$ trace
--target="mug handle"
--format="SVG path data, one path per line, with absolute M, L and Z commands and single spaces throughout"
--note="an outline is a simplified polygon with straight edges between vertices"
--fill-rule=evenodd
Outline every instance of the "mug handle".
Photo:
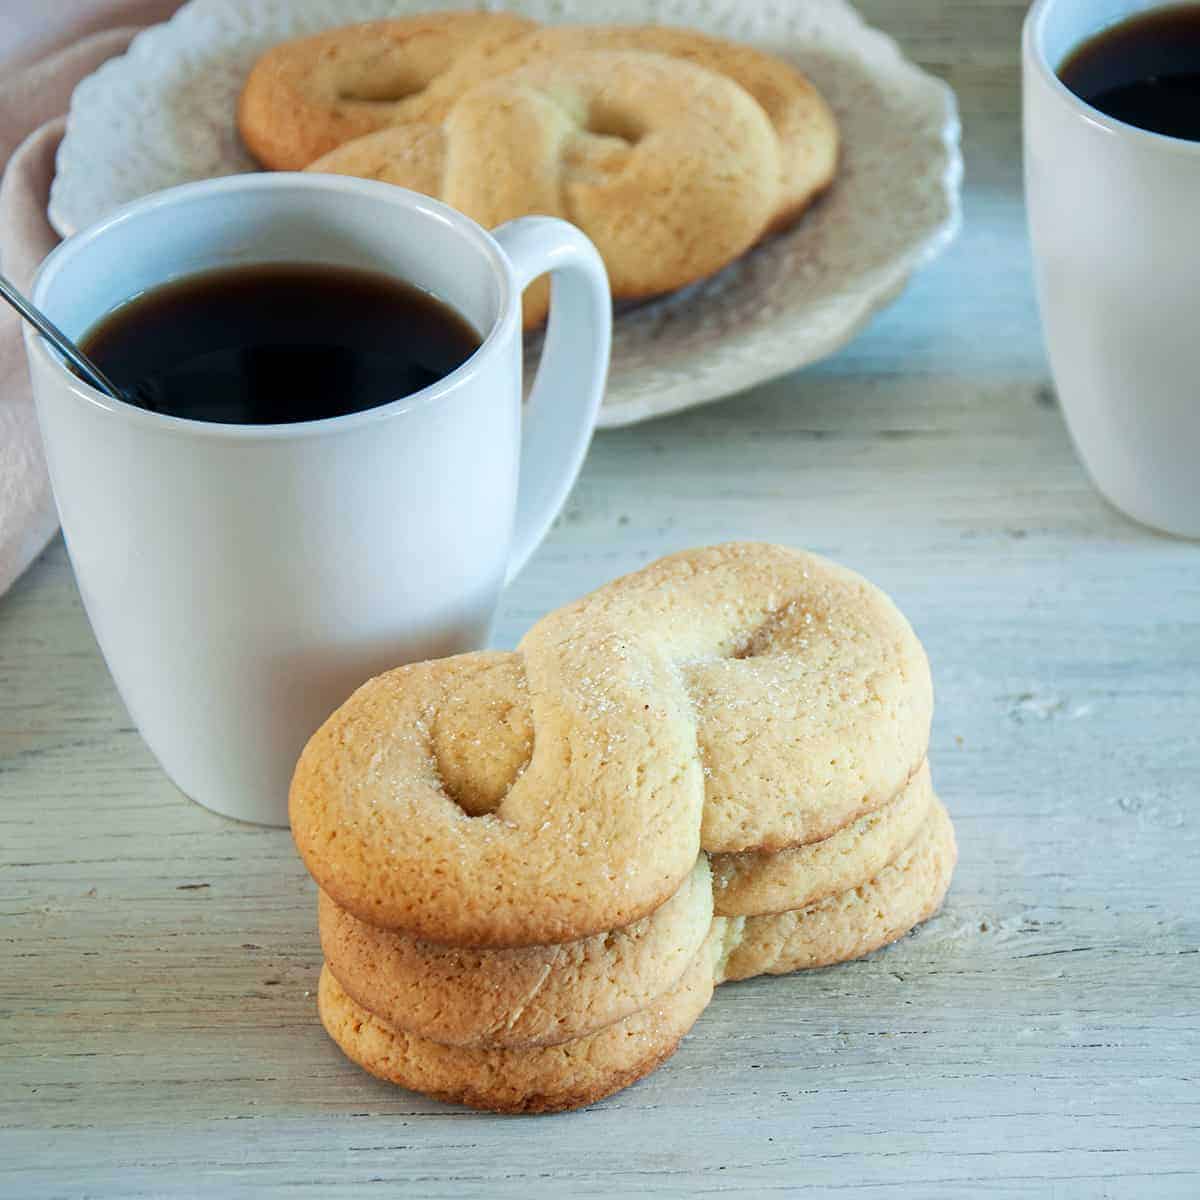
M 512 265 L 519 290 L 547 271 L 552 275 L 549 321 L 542 360 L 522 417 L 521 459 L 514 531 L 506 584 L 518 574 L 545 536 L 562 507 L 580 471 L 589 444 L 606 384 L 611 344 L 612 308 L 607 275 L 602 259 L 589 239 L 576 227 L 555 217 L 515 218 L 491 232 Z

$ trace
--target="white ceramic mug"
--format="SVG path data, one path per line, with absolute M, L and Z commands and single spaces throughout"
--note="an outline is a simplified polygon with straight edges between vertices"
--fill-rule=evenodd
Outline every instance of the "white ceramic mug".
M 1037 0 L 1026 18 L 1023 46 L 1026 191 L 1040 305 L 1052 369 L 1069 429 L 1082 460 L 1099 490 L 1117 506 L 1142 523 L 1179 535 L 1200 538 L 1200 232 L 1200 144 L 1148 132 L 1109 118 L 1073 94 L 1056 76 L 1063 62 L 1080 43 L 1130 16 L 1164 6 L 1164 0 Z
M 461 313 L 484 338 L 480 349 L 459 369 L 425 390 L 374 409 L 320 421 L 276 426 L 229 425 L 176 419 L 113 401 L 80 381 L 38 335 L 25 340 L 38 411 L 63 529 L 89 618 L 121 695 L 148 745 L 182 792 L 220 813 L 261 823 L 285 824 L 290 773 L 307 737 L 359 683 L 398 663 L 478 648 L 486 643 L 500 590 L 536 548 L 558 512 L 582 464 L 603 391 L 610 347 L 611 309 L 604 265 L 589 241 L 571 225 L 548 218 L 522 218 L 489 234 L 444 204 L 388 185 L 333 176 L 276 174 L 240 176 L 182 186 L 134 203 L 56 249 L 38 273 L 33 299 L 67 334 L 78 338 L 118 304 L 164 281 L 219 266 L 275 261 L 345 264 L 386 271 L 426 289 Z M 553 271 L 552 308 L 542 366 L 522 416 L 521 290 L 531 279 Z

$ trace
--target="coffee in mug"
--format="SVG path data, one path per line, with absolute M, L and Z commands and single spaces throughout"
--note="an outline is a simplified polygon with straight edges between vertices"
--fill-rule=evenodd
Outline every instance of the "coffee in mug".
M 367 410 L 416 393 L 450 375 L 478 349 L 481 339 L 474 328 L 440 299 L 394 276 L 361 268 L 329 264 L 266 263 L 209 270 L 155 287 L 122 304 L 87 333 L 82 349 L 130 400 L 146 410 L 173 417 L 242 425 L 265 425 L 322 420 Z
M 1121 21 L 1082 42 L 1059 67 L 1058 75 L 1064 84 L 1081 99 L 1112 118 L 1154 133 L 1200 142 L 1200 4 L 1184 4 L 1146 11 Z

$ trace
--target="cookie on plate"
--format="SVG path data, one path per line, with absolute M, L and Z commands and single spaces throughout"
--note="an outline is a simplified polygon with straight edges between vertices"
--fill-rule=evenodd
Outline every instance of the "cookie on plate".
M 780 143 L 761 106 L 733 80 L 678 58 L 631 50 L 576 52 L 556 57 L 536 57 L 518 69 L 469 89 L 455 101 L 436 133 L 420 122 L 398 125 L 347 143 L 311 163 L 308 170 L 378 179 L 437 196 L 489 229 L 516 217 L 533 214 L 562 217 L 582 229 L 596 245 L 608 270 L 613 297 L 630 301 L 669 292 L 716 272 L 757 242 L 779 210 Z M 548 307 L 548 287 L 543 280 L 526 293 L 526 326 L 540 324 Z

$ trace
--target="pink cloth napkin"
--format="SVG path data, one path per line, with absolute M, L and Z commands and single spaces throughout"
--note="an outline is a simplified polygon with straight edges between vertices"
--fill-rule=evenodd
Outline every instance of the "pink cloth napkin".
M 19 16 L 6 11 L 0 38 L 0 210 L 0 270 L 24 290 L 28 290 L 37 266 L 58 241 L 46 218 L 49 189 L 69 98 L 75 85 L 107 59 L 123 52 L 139 26 L 165 19 L 178 5 L 178 0 L 71 0 L 51 5 L 21 5 Z M 58 526 L 32 403 L 18 317 L 0 302 L 0 479 L 0 595 L 5 591 L 46 545 Z

